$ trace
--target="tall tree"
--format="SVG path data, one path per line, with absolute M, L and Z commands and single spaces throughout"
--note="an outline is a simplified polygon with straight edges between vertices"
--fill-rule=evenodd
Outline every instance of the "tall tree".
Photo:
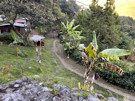
M 29 33 L 25 33 L 24 35 L 20 34 L 15 28 L 14 25 L 16 18 L 22 17 L 29 18 L 30 22 L 31 22 L 32 28 L 39 27 L 44 27 L 49 30 L 51 30 L 53 26 L 57 26 L 54 24 L 60 20 L 64 19 L 66 16 L 66 15 L 62 13 L 57 0 L 0 0 L 0 15 L 4 15 L 6 18 L 7 19 L 3 22 L 5 23 L 7 22 L 11 24 L 13 27 L 18 36 L 22 39 L 26 41 Z
M 69 1 L 65 0 L 59 0 L 60 4 L 61 11 L 66 14 L 68 15 L 66 16 L 68 16 L 70 20 L 72 20 L 78 12 L 80 8 L 76 3 L 74 0 L 67 0 Z
M 115 11 L 115 9 L 114 0 L 107 0 L 105 6 L 103 7 L 98 5 L 98 0 L 93 0 L 91 5 L 89 7 L 89 12 L 87 11 L 83 11 L 78 14 L 78 20 L 80 25 L 84 32 L 84 35 L 88 38 L 86 42 L 90 42 L 92 39 L 92 32 L 95 31 L 96 31 L 97 35 L 98 43 L 100 44 L 99 47 L 100 50 L 111 47 L 118 46 L 121 41 L 122 40 L 121 35 L 120 29 L 119 22 L 120 21 L 118 15 Z M 82 17 L 84 20 L 85 21 L 82 21 Z M 85 43 L 88 44 L 90 43 Z M 83 18 L 84 16 L 85 18 Z

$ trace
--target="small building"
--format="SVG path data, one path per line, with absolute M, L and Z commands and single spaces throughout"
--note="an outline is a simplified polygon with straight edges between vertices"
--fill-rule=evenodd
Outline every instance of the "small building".
M 16 18 L 14 25 L 17 30 L 22 34 L 26 33 L 24 32 L 27 31 L 27 28 L 30 24 L 27 18 L 18 18 L 17 20 Z M 10 33 L 10 32 L 13 28 L 9 23 L 8 24 L 4 24 L 0 25 L 0 34 L 5 33 L 5 32 Z
M 4 24 L 0 25 L 0 34 L 4 33 L 8 32 L 6 33 L 10 33 L 10 32 L 13 28 L 9 23 L 8 24 Z M 25 25 L 23 24 L 18 23 L 14 23 L 15 28 L 22 34 L 25 33 Z
M 15 24 L 16 23 L 24 24 L 27 28 L 27 25 L 28 19 L 26 18 L 19 18 L 15 20 Z

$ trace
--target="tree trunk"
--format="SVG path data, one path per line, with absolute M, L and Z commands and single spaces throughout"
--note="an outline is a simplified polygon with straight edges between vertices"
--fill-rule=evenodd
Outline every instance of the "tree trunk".
M 85 71 L 84 78 L 83 85 L 87 83 L 88 83 L 89 75 L 92 70 L 94 62 L 94 59 L 93 62 L 91 58 L 91 62 L 89 67 L 86 72 Z
M 13 28 L 13 29 L 19 37 L 23 40 L 24 40 L 24 38 L 15 27 L 14 24 L 10 23 L 10 24 Z
M 90 90 L 93 91 L 94 87 L 93 88 L 93 84 L 95 80 L 95 75 L 94 73 L 92 78 Z

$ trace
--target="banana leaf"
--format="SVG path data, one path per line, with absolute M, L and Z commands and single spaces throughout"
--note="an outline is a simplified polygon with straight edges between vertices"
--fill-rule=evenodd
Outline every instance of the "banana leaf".
M 119 60 L 119 57 L 129 55 L 131 55 L 131 52 L 128 50 L 115 48 L 109 48 L 111 49 L 106 49 L 99 53 L 99 56 L 106 58 L 108 60 Z
M 96 58 L 96 49 L 94 47 L 92 43 L 88 44 L 90 45 L 85 49 L 86 50 L 84 51 L 89 53 L 89 58 L 92 58 L 90 57 L 95 58 Z
M 73 27 L 75 20 L 74 18 L 70 23 L 69 25 L 69 29 L 71 29 Z
M 92 43 L 93 45 L 97 52 L 98 48 L 96 36 L 96 33 L 97 32 L 93 31 L 93 39 Z
M 17 36 L 14 30 L 11 30 L 11 35 L 14 40 L 15 42 L 17 38 Z
M 81 25 L 76 25 L 78 26 L 73 27 L 73 31 L 74 30 L 80 26 Z

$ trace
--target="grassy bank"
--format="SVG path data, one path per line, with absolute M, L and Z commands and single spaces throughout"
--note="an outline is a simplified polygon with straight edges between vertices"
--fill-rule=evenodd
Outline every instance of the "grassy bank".
M 12 70 L 7 74 L 9 75 L 3 75 L 2 71 L 0 71 L 0 84 L 8 83 L 11 81 L 13 81 L 22 77 L 23 76 L 24 76 L 35 79 L 35 75 L 39 75 L 40 76 L 40 80 L 43 79 L 45 80 L 46 84 L 50 85 L 57 82 L 58 83 L 63 84 L 69 87 L 69 88 L 73 87 L 77 87 L 78 82 L 82 82 L 83 78 L 71 72 L 63 67 L 63 66 L 53 53 L 51 51 L 53 40 L 53 39 L 46 38 L 48 39 L 45 39 L 45 48 L 42 49 L 42 67 L 41 65 L 42 70 L 41 72 L 38 68 L 38 64 L 36 60 L 36 54 L 35 47 L 25 47 L 19 46 L 19 49 L 24 51 L 26 55 L 26 56 L 21 57 L 21 56 L 16 57 L 15 53 L 16 51 L 15 47 L 10 47 L 7 45 L 0 45 L 0 67 L 4 67 L 4 63 L 13 65 L 14 69 L 10 69 Z M 94 84 L 95 92 L 103 94 L 106 97 L 113 96 L 122 101 L 122 97 L 117 94 L 116 94 Z M 58 46 L 60 51 L 57 52 L 62 55 L 61 52 L 63 52 L 61 44 L 58 44 L 57 42 L 57 46 Z M 68 62 L 72 62 L 70 63 L 74 65 L 73 66 L 80 65 L 76 64 L 75 63 L 75 62 L 71 60 L 66 61 Z M 83 68 L 80 70 L 84 70 Z M 65 58 L 64 54 L 63 55 Z
M 7 75 L 3 75 L 2 70 L 0 72 L 0 84 L 8 83 L 9 82 L 20 78 L 23 76 L 29 77 L 32 78 L 36 78 L 33 76 L 38 75 L 42 78 L 51 83 L 54 82 L 62 83 L 69 86 L 74 86 L 80 81 L 82 81 L 82 78 L 79 77 L 75 74 L 67 70 L 59 63 L 57 59 L 54 59 L 54 55 L 51 53 L 51 49 L 53 40 L 51 39 L 45 39 L 45 48 L 42 49 L 42 67 L 41 65 L 42 70 L 41 72 L 38 68 L 38 65 L 36 59 L 36 54 L 35 47 L 25 47 L 19 46 L 19 49 L 24 51 L 26 55 L 27 56 L 22 57 L 20 56 L 16 57 L 15 52 L 16 54 L 16 50 L 14 46 L 12 47 L 7 46 L 9 45 L 1 45 L 0 48 L 0 67 L 5 67 L 5 64 L 11 64 L 13 68 L 12 70 L 12 67 L 10 71 Z

